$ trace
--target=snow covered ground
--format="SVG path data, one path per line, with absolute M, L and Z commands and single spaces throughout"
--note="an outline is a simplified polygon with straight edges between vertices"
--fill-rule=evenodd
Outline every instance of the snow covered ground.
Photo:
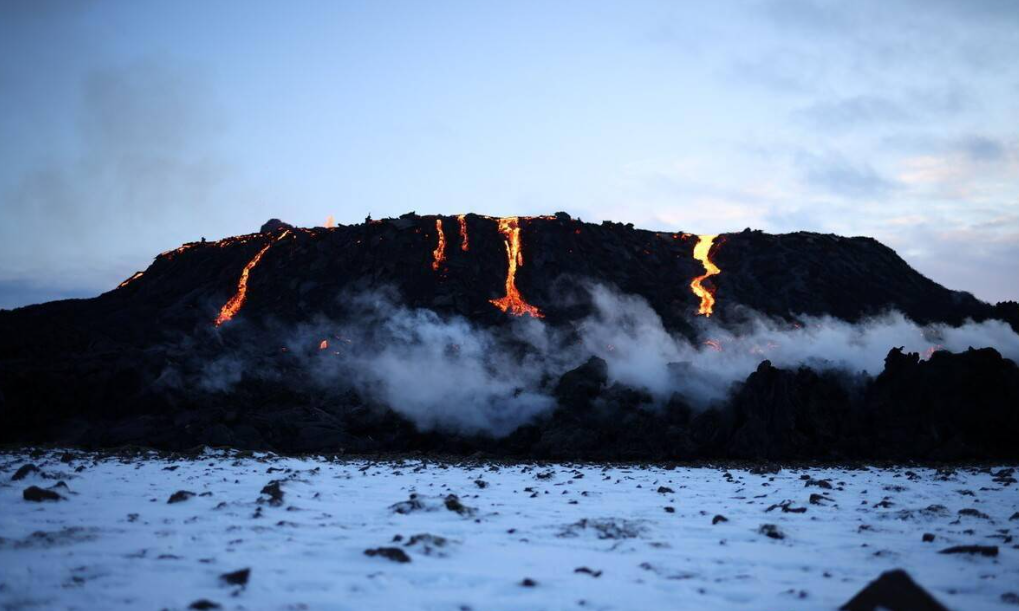
M 836 609 L 886 569 L 902 568 L 950 609 L 969 610 L 1015 608 L 1009 593 L 1019 594 L 1018 489 L 1007 469 L 859 468 L 785 468 L 772 473 L 733 468 L 678 468 L 557 464 L 447 463 L 415 459 L 381 462 L 209 452 L 195 459 L 159 455 L 124 457 L 78 453 L 0 453 L 0 605 L 4 609 L 184 609 L 201 600 L 230 609 L 698 609 Z M 998 547 L 998 556 L 938 553 L 948 547 L 974 544 Z M 31 502 L 22 497 L 29 485 L 57 492 L 64 500 Z M 247 585 L 230 585 L 220 575 L 249 567 Z M 13 481 L 16 471 L 29 462 L 40 469 Z M 167 501 L 181 490 L 195 493 L 178 502 Z

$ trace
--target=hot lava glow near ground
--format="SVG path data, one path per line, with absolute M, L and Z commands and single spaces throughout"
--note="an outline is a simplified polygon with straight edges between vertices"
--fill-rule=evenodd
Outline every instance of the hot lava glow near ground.
M 498 219 L 498 227 L 505 240 L 508 260 L 508 268 L 505 286 L 507 294 L 501 298 L 491 300 L 491 303 L 503 311 L 518 316 L 526 314 L 536 318 L 543 318 L 544 316 L 537 307 L 527 303 L 520 294 L 515 283 L 515 278 L 518 267 L 523 265 L 523 258 L 521 246 L 519 220 L 518 216 Z
M 706 270 L 705 274 L 694 278 L 690 286 L 693 292 L 700 298 L 701 302 L 699 307 L 698 314 L 708 317 L 712 315 L 715 302 L 714 290 L 704 287 L 702 283 L 706 279 L 720 273 L 720 269 L 710 260 L 709 254 L 717 235 L 700 235 L 694 250 L 694 258 L 701 262 Z

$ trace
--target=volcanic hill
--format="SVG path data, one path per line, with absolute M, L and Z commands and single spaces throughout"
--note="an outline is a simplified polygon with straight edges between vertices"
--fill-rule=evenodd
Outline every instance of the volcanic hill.
M 937 355 L 938 371 L 952 371 L 950 394 L 969 384 L 998 384 L 978 399 L 1000 429 L 987 432 L 988 424 L 951 431 L 958 418 L 931 424 L 929 409 L 953 410 L 938 397 L 926 412 L 907 399 L 893 410 L 909 431 L 922 429 L 924 442 L 885 448 L 867 440 L 886 387 L 900 394 L 929 377 L 935 363 L 890 353 L 899 377 L 848 390 L 841 382 L 808 370 L 783 371 L 764 365 L 734 393 L 731 403 L 706 411 L 692 410 L 677 399 L 664 409 L 644 409 L 646 396 L 609 385 L 597 359 L 545 385 L 559 406 L 553 413 L 495 443 L 478 437 L 423 430 L 347 386 L 326 391 L 305 384 L 306 378 L 272 340 L 274 330 L 317 320 L 350 321 L 353 296 L 385 290 L 407 307 L 431 310 L 443 317 L 458 316 L 480 327 L 498 329 L 517 316 L 541 318 L 553 327 L 565 327 L 590 315 L 592 307 L 586 287 L 595 282 L 644 299 L 671 333 L 695 339 L 699 319 L 734 326 L 759 314 L 794 325 L 803 316 L 828 316 L 853 323 L 894 309 L 920 324 L 1002 319 L 1019 330 L 1019 304 L 985 304 L 967 293 L 946 289 L 914 270 L 893 251 L 872 239 L 800 232 L 775 236 L 752 230 L 711 236 L 643 230 L 617 223 L 587 224 L 564 213 L 543 217 L 424 216 L 410 215 L 332 228 L 298 228 L 273 219 L 258 233 L 209 242 L 192 242 L 157 256 L 150 266 L 97 298 L 60 301 L 0 312 L 0 442 L 69 442 L 100 447 L 128 443 L 176 448 L 202 443 L 291 451 L 478 450 L 531 455 L 679 458 L 710 456 L 787 457 L 844 457 L 895 454 L 961 456 L 1017 453 L 979 439 L 1019 433 L 1014 405 L 1019 405 L 1019 378 L 1015 364 L 993 351 Z M 259 346 L 259 361 L 250 363 L 241 383 L 226 391 L 167 383 L 167 368 L 238 346 Z M 607 436 L 604 428 L 630 422 L 628 431 Z M 276 372 L 271 376 L 259 376 L 262 365 Z

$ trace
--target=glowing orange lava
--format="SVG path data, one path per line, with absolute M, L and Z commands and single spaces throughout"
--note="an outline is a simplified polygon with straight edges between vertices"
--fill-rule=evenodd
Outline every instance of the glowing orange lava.
M 706 273 L 695 278 L 690 285 L 693 292 L 700 298 L 701 302 L 699 307 L 698 314 L 708 317 L 712 315 L 715 302 L 714 289 L 705 288 L 702 284 L 705 279 L 720 273 L 720 269 L 710 260 L 709 255 L 712 246 L 717 235 L 700 235 L 692 256 L 703 264 Z
M 245 266 L 242 270 L 238 285 L 237 291 L 223 307 L 215 322 L 217 327 L 230 320 L 237 314 L 246 300 L 247 286 L 248 281 L 251 270 L 258 264 L 263 256 L 274 243 L 282 239 L 291 232 L 287 229 L 278 238 L 270 240 Z
M 508 271 L 505 285 L 506 289 L 506 297 L 489 301 L 503 311 L 518 316 L 526 314 L 536 318 L 543 318 L 544 316 L 537 307 L 529 304 L 522 298 L 515 284 L 515 279 L 517 268 L 523 265 L 523 257 L 522 253 L 518 217 L 508 217 L 498 219 L 498 229 L 503 235 L 507 250 L 508 264 Z
M 459 227 L 460 234 L 461 240 L 461 250 L 465 252 L 469 250 L 468 235 L 466 220 L 466 215 L 458 215 Z
M 711 339 L 707 339 L 709 340 L 704 341 L 704 345 L 707 346 L 716 351 L 721 352 L 722 348 L 721 343 L 717 340 Z
M 335 225 L 335 220 L 333 214 L 332 216 L 331 214 L 327 216 L 324 227 L 329 228 L 334 228 L 336 224 Z
M 443 230 L 441 218 L 436 218 L 436 228 L 438 236 L 438 241 L 436 249 L 433 252 L 433 262 L 432 266 L 433 270 L 438 271 L 442 263 L 445 259 L 445 250 L 446 242 Z
M 323 339 L 320 343 L 319 346 L 319 350 L 324 350 L 328 348 L 329 347 L 328 340 Z
M 122 288 L 144 275 L 144 271 L 138 271 L 130 277 L 119 284 L 117 288 Z

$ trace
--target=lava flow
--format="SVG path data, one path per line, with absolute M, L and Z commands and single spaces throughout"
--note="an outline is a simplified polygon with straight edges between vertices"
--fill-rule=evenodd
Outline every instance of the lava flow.
M 468 235 L 466 220 L 466 215 L 462 214 L 457 216 L 459 223 L 459 228 L 461 240 L 461 250 L 465 252 L 469 250 Z
M 692 256 L 703 264 L 706 273 L 695 278 L 690 285 L 691 289 L 701 300 L 698 313 L 708 317 L 712 315 L 715 302 L 714 289 L 710 289 L 703 286 L 703 280 L 720 273 L 720 269 L 710 260 L 709 253 L 717 235 L 700 235 Z
M 285 230 L 278 238 L 272 239 L 246 264 L 241 273 L 237 291 L 223 307 L 215 322 L 215 326 L 220 326 L 234 317 L 241 308 L 246 300 L 247 286 L 248 281 L 251 270 L 258 264 L 263 256 L 274 243 L 281 240 L 289 234 L 291 230 Z
M 498 223 L 499 232 L 503 234 L 507 250 L 508 264 L 508 269 L 506 281 L 506 297 L 490 300 L 494 305 L 503 311 L 518 316 L 526 314 L 536 318 L 543 318 L 544 316 L 537 307 L 529 304 L 522 298 L 515 284 L 515 279 L 517 268 L 523 265 L 523 259 L 520 236 L 519 221 L 518 217 L 499 218 Z
M 436 218 L 436 228 L 438 236 L 438 241 L 436 249 L 433 252 L 433 262 L 432 266 L 433 270 L 438 271 L 442 263 L 445 259 L 445 250 L 446 242 L 443 230 L 441 218 Z
M 130 277 L 119 284 L 117 288 L 122 288 L 144 275 L 144 271 L 138 271 Z

